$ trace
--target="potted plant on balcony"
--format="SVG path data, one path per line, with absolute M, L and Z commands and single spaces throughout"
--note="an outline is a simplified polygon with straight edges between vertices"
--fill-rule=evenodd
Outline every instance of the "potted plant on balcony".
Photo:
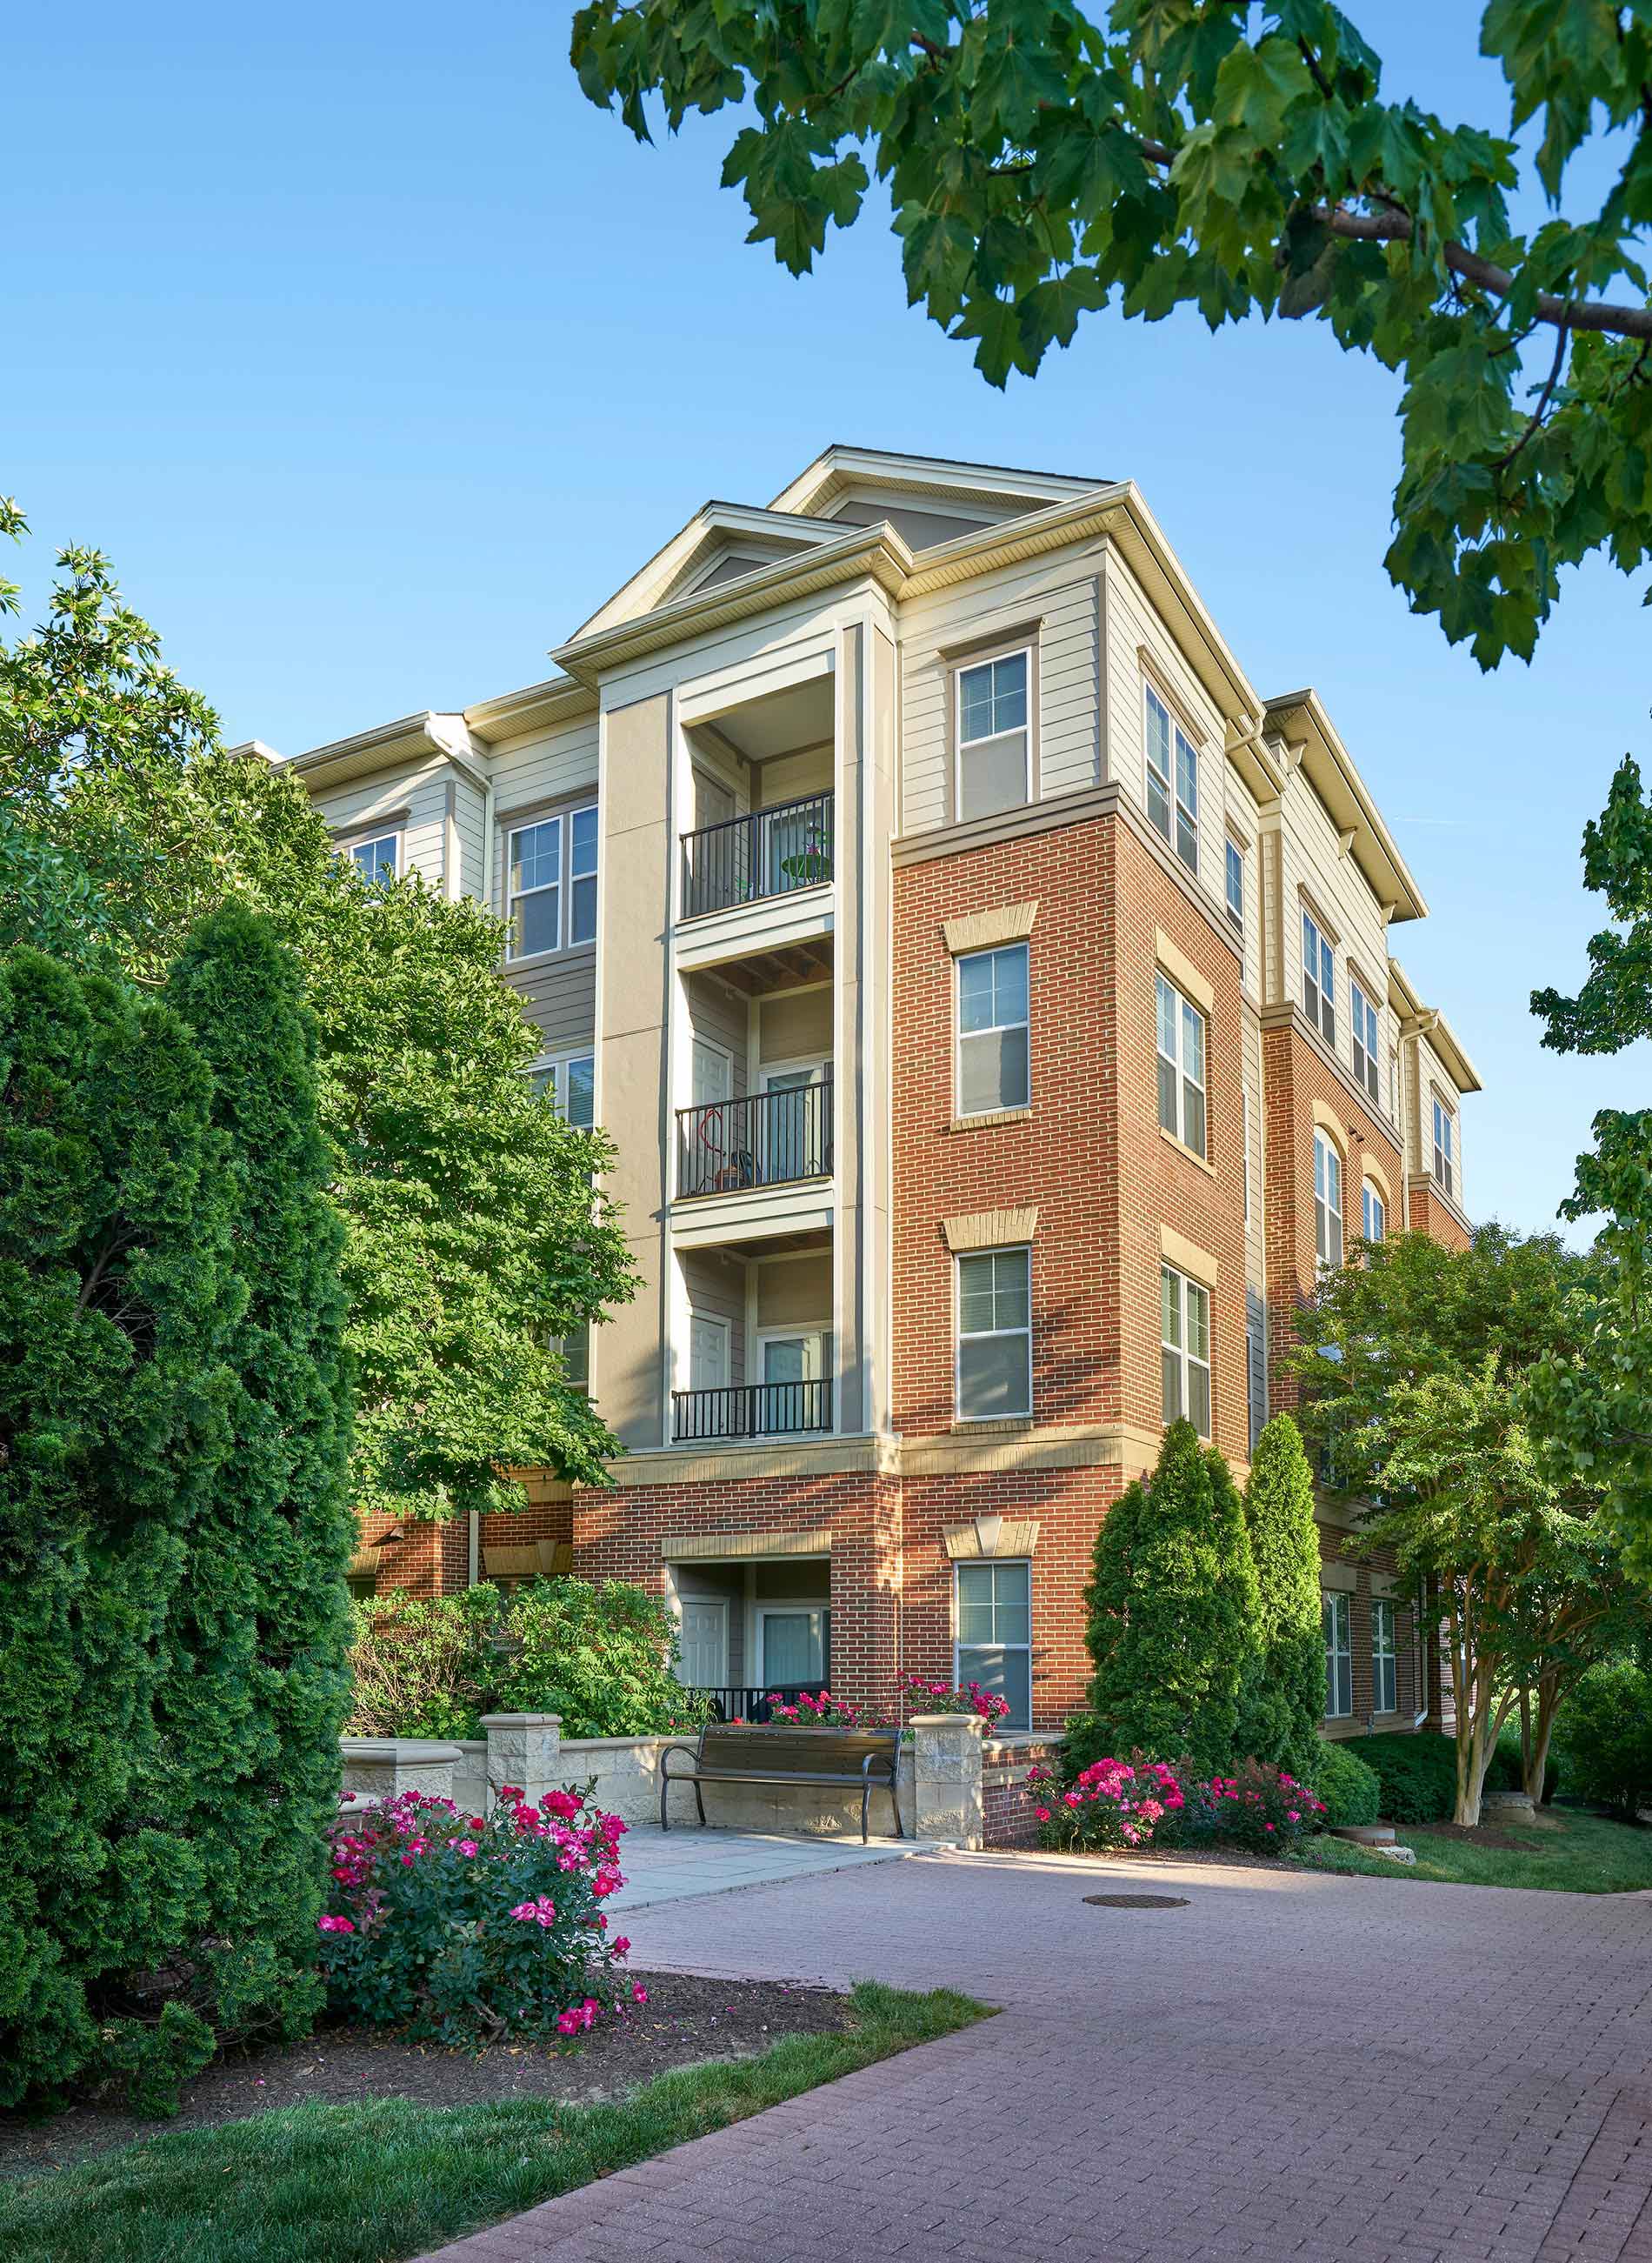
M 823 832 L 818 825 L 811 824 L 806 829 L 801 848 L 779 860 L 779 869 L 794 885 L 801 886 L 817 884 L 831 878 L 832 865 L 828 845 Z

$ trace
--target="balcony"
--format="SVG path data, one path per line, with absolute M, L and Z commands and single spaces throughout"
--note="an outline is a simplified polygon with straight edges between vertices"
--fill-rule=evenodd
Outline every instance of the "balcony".
M 677 1189 L 679 1199 L 732 1193 L 831 1176 L 833 1167 L 833 1081 L 829 1077 L 819 1082 L 769 1090 L 744 1098 L 677 1110 Z
M 682 835 L 681 916 L 685 922 L 825 885 L 833 877 L 833 793 L 827 790 L 732 819 Z
M 829 1433 L 833 1424 L 833 1386 L 829 1377 L 672 1392 L 672 1433 L 674 1443 L 711 1442 Z

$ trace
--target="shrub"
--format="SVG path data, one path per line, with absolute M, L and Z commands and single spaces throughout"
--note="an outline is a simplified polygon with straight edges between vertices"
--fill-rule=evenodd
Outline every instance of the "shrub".
M 1281 1855 L 1295 1849 L 1323 1820 L 1325 1808 L 1310 1787 L 1270 1765 L 1247 1761 L 1236 1775 L 1217 1775 L 1194 1788 L 1188 1825 L 1189 1835 L 1218 1837 L 1268 1855 Z
M 337 1821 L 330 1835 L 334 1888 L 317 1925 L 331 2004 L 348 2019 L 403 2028 L 410 2039 L 453 2043 L 507 2035 L 571 2037 L 586 2030 L 617 1999 L 620 1976 L 613 1969 L 630 1944 L 610 1939 L 601 1903 L 623 1883 L 617 1847 L 624 1823 L 595 1809 L 591 1792 L 550 1791 L 534 1811 L 508 1785 L 489 1818 L 465 1817 L 449 1801 L 412 1792 Z
M 1324 1811 L 1322 1820 L 1328 1828 L 1374 1824 L 1381 1812 L 1382 1784 L 1375 1771 L 1345 1744 L 1323 1744 L 1312 1765 L 1312 1783 Z
M 1629 1816 L 1652 1804 L 1652 1677 L 1629 1659 L 1601 1661 L 1586 1671 L 1560 1710 L 1555 1734 L 1561 1746 L 1561 1764 L 1569 1796 L 1599 1802 Z
M 1245 1517 L 1258 1589 L 1257 1645 L 1253 1663 L 1241 1693 L 1238 1749 L 1312 1779 L 1323 1749 L 1317 1728 L 1324 1711 L 1326 1689 L 1317 1531 L 1314 1520 L 1312 1475 L 1299 1431 L 1291 1416 L 1280 1413 L 1261 1432 L 1244 1496 Z
M 1424 1732 L 1410 1735 L 1389 1732 L 1364 1738 L 1359 1741 L 1358 1756 L 1378 1775 L 1381 1789 L 1381 1812 L 1396 1824 L 1414 1824 L 1448 1819 L 1454 1811 L 1456 1793 L 1456 1747 L 1454 1739 L 1439 1733 Z
M 795 1703 L 782 1702 L 776 1695 L 768 1699 L 768 1723 L 790 1727 L 879 1729 L 889 1725 L 876 1707 L 857 1705 L 823 1690 L 813 1695 L 802 1691 Z
M 1135 1748 L 1184 1754 L 1200 1775 L 1220 1768 L 1235 1748 L 1240 1680 L 1256 1645 L 1257 1596 L 1242 1505 L 1223 1457 L 1202 1448 L 1191 1424 L 1181 1421 L 1168 1428 L 1151 1485 L 1132 1484 L 1103 1519 L 1095 1545 L 1093 1577 L 1086 1590 L 1086 1638 L 1096 1668 L 1087 1703 L 1100 1739 L 1114 1753 Z
M 1106 1756 L 1080 1769 L 1064 1789 L 1050 1768 L 1036 1762 L 1025 1781 L 1044 1845 L 1068 1851 L 1137 1849 L 1151 1845 L 1185 1806 L 1185 1794 L 1175 1771 L 1165 1764 L 1149 1761 L 1138 1751 L 1129 1762 Z
M 352 1608 L 352 1641 L 349 1657 L 355 1686 L 350 1722 L 356 1734 L 453 1738 L 479 1738 L 500 1662 L 499 1644 L 507 1601 L 499 1588 L 484 1583 L 449 1597 L 424 1601 L 399 1591 L 358 1601 Z

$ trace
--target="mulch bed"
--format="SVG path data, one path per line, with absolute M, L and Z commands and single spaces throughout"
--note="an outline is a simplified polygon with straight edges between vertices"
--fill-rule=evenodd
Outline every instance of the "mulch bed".
M 830 1990 L 778 1983 L 715 1979 L 676 1973 L 638 1972 L 650 1993 L 646 2006 L 628 2006 L 572 2047 L 495 2044 L 476 2052 L 408 2043 L 372 2029 L 325 2026 L 300 2044 L 242 2050 L 213 2064 L 186 2087 L 177 2115 L 166 2121 L 139 2118 L 120 2106 L 88 2102 L 42 2121 L 0 2113 L 0 2177 L 49 2170 L 116 2146 L 173 2129 L 199 2129 L 312 2099 L 335 2103 L 393 2095 L 429 2106 L 459 2106 L 526 2097 L 581 2104 L 605 2100 L 674 2066 L 705 2060 L 755 2056 L 785 2035 L 840 2032 L 851 2022 L 848 1998 Z

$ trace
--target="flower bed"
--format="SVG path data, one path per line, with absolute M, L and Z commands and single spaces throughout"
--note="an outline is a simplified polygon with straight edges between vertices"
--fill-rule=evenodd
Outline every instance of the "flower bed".
M 319 1920 L 322 1966 L 333 2009 L 346 2019 L 403 2028 L 410 2038 L 452 2042 L 509 2034 L 571 2038 L 586 2032 L 619 1998 L 627 1941 L 610 1938 L 602 1903 L 624 1883 L 617 1847 L 626 1824 L 596 1808 L 589 1792 L 548 1791 L 537 1810 L 523 1804 L 517 1788 L 506 1786 L 491 1816 L 465 1816 L 451 1802 L 414 1791 L 341 1818 L 332 1829 L 329 1905 Z M 646 1995 L 638 1984 L 629 1992 L 640 2003 Z
M 1128 1761 L 1107 1756 L 1084 1768 L 1064 1789 L 1055 1769 L 1041 1762 L 1029 1769 L 1025 1783 L 1043 1844 L 1063 1851 L 1133 1851 L 1222 1840 L 1267 1855 L 1283 1855 L 1300 1846 L 1327 1811 L 1311 1789 L 1281 1770 L 1247 1761 L 1237 1775 L 1187 1782 L 1174 1768 L 1135 1752 Z

